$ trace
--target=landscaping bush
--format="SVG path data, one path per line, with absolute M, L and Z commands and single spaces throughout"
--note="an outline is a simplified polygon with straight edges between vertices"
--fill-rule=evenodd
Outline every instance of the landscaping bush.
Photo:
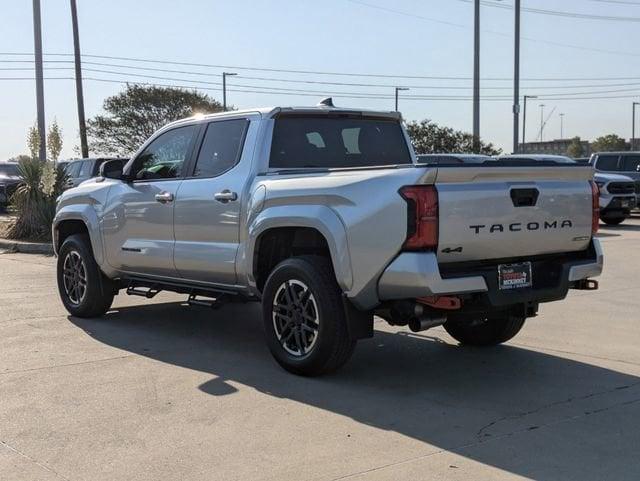
M 10 199 L 11 206 L 16 216 L 15 220 L 10 224 L 7 230 L 7 237 L 17 239 L 41 240 L 46 241 L 51 239 L 51 226 L 55 214 L 56 198 L 62 193 L 66 175 L 61 168 L 57 168 L 52 162 L 41 162 L 36 159 L 29 158 L 19 161 L 19 173 L 22 180 L 15 192 Z

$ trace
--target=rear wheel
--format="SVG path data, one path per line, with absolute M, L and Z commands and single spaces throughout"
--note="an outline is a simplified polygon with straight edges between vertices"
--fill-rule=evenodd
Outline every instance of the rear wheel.
M 76 234 L 70 236 L 65 240 L 60 249 L 57 262 L 57 280 L 60 297 L 65 307 L 70 314 L 79 317 L 98 317 L 107 312 L 112 303 L 115 292 L 112 281 L 102 273 L 93 256 L 88 235 Z
M 621 223 L 625 220 L 625 216 L 601 216 L 601 221 L 608 225 L 617 225 Z
M 338 369 L 349 359 L 355 347 L 356 342 L 350 339 L 340 289 L 336 282 L 330 262 L 322 257 L 312 256 L 285 259 L 275 267 L 265 284 L 262 301 L 264 326 L 269 348 L 276 361 L 285 369 L 298 375 L 313 376 L 321 375 Z
M 483 319 L 468 323 L 454 323 L 448 322 L 444 324 L 445 330 L 462 345 L 477 346 L 488 346 L 500 344 L 508 341 L 518 334 L 525 322 L 525 317 L 518 317 L 508 316 L 500 318 Z

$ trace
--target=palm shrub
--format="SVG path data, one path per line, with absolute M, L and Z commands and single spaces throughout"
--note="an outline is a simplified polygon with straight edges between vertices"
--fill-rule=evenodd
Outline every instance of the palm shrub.
M 7 237 L 17 239 L 51 240 L 51 226 L 55 214 L 56 200 L 63 190 L 65 175 L 62 169 L 56 168 L 54 164 L 49 162 L 44 163 L 32 158 L 22 160 L 19 164 L 19 174 L 21 178 L 20 184 L 11 198 L 11 205 L 16 216 L 15 220 L 10 225 L 7 231 Z

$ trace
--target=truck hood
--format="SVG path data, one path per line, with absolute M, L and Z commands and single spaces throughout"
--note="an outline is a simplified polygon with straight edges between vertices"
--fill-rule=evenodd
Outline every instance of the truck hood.
M 616 181 L 619 182 L 634 182 L 633 179 L 627 176 L 618 174 L 604 173 L 596 172 L 594 175 L 594 180 L 604 182 Z

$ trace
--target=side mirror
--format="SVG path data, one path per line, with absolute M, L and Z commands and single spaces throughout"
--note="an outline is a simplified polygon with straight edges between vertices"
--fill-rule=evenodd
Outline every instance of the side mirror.
M 110 160 L 106 161 L 100 165 L 99 172 L 100 177 L 111 179 L 126 180 L 123 172 L 124 162 L 121 160 Z

